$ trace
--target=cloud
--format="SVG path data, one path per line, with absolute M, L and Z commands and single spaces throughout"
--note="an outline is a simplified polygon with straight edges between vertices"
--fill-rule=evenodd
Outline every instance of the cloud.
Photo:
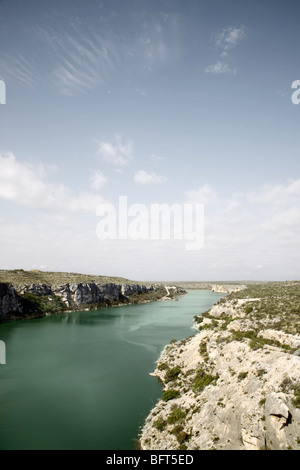
M 47 23 L 43 22 L 38 26 L 21 30 L 23 41 L 18 41 L 18 50 L 11 44 L 11 53 L 1 56 L 0 63 L 0 69 L 6 79 L 31 88 L 42 82 L 49 83 L 65 95 L 73 96 L 94 89 L 106 81 L 118 63 L 119 57 L 112 34 L 106 30 L 105 32 L 93 26 L 86 30 L 79 21 L 68 18 L 57 24 L 57 19 L 48 14 Z M 38 44 L 38 50 L 31 47 L 26 47 L 28 39 Z
M 178 26 L 178 19 L 176 14 L 169 13 L 167 14 L 162 12 L 158 14 L 147 9 L 139 12 L 135 18 L 132 30 L 133 34 L 129 36 L 126 49 L 126 57 L 135 59 L 135 63 L 147 70 L 152 70 L 178 60 L 181 53 L 182 46 Z
M 109 273 L 131 278 L 170 279 L 174 273 L 178 280 L 210 280 L 259 279 L 270 280 L 299 278 L 300 244 L 300 179 L 256 188 L 238 193 L 228 191 L 226 195 L 220 192 L 211 184 L 205 184 L 187 191 L 182 199 L 183 203 L 201 203 L 205 205 L 204 234 L 204 249 L 197 251 L 185 251 L 185 240 L 99 240 L 96 235 L 97 218 L 93 209 L 93 204 L 101 199 L 90 193 L 75 193 L 65 186 L 49 181 L 52 172 L 44 165 L 33 165 L 17 160 L 13 154 L 0 155 L 0 191 L 1 205 L 5 207 L 3 200 L 43 210 L 27 212 L 10 210 L 0 214 L 0 241 L 2 248 L 2 265 L 13 268 L 22 266 L 29 269 L 34 266 L 47 265 L 47 269 L 72 271 Z M 141 181 L 148 182 L 153 180 L 146 175 L 156 175 L 140 169 Z M 91 217 L 79 215 L 92 210 Z M 111 263 L 111 253 L 117 263 Z M 84 252 L 84 256 L 77 255 Z
M 103 37 L 99 32 L 94 29 L 90 30 L 88 35 L 82 32 L 80 25 L 74 22 L 70 22 L 60 30 L 49 27 L 45 28 L 40 27 L 35 29 L 35 34 L 45 47 L 45 53 L 49 54 L 52 71 L 53 82 L 63 94 L 70 95 L 74 95 L 94 88 L 103 83 L 107 77 L 107 74 L 113 69 L 118 60 L 118 56 L 113 41 Z
M 9 153 L 4 155 L 0 155 L 0 198 L 34 208 L 38 208 L 52 210 L 57 210 L 77 212 L 91 212 L 95 213 L 96 207 L 103 202 L 103 198 L 86 192 L 75 193 L 69 188 L 62 184 L 54 183 L 47 181 L 48 167 L 41 165 L 33 166 L 25 162 L 19 162 L 13 153 Z
M 150 159 L 155 161 L 159 161 L 164 160 L 164 157 L 160 156 L 158 156 L 155 154 L 151 154 Z
M 259 270 L 261 278 L 272 279 L 276 275 L 277 279 L 299 277 L 300 229 L 300 179 L 259 187 L 254 190 L 229 194 L 226 198 L 210 185 L 205 185 L 195 190 L 185 192 L 186 202 L 203 203 L 205 215 L 205 233 L 203 257 L 203 263 L 210 269 L 217 262 L 215 272 L 217 276 L 228 278 L 228 272 L 237 273 L 236 276 L 256 276 L 258 266 L 262 266 Z M 231 262 L 232 267 L 228 271 L 228 267 Z
M 142 47 L 144 56 L 147 62 L 152 63 L 158 61 L 164 61 L 167 56 L 167 48 L 162 36 L 162 31 L 159 25 L 155 25 L 155 29 L 151 32 L 151 36 L 145 35 L 140 38 L 140 43 Z
M 285 186 L 284 184 L 278 185 L 265 185 L 256 192 L 251 192 L 248 196 L 249 201 L 253 203 L 261 203 L 274 206 L 285 205 L 294 202 L 298 204 L 300 203 L 300 180 L 290 180 Z
M 216 64 L 207 66 L 205 69 L 206 74 L 207 73 L 211 73 L 216 75 L 225 74 L 230 74 L 235 75 L 237 71 L 235 70 L 237 69 L 231 69 L 229 65 L 226 63 L 219 61 Z
M 95 24 L 89 21 L 89 27 L 85 28 L 85 20 L 80 20 L 75 17 L 70 17 L 60 25 L 54 24 L 54 18 L 50 24 L 35 27 L 34 32 L 44 49 L 44 56 L 49 58 L 47 69 L 51 68 L 52 83 L 64 94 L 73 96 L 93 89 L 104 84 L 108 84 L 112 74 L 122 66 L 129 67 L 130 61 L 149 70 L 159 64 L 163 64 L 176 50 L 174 39 L 176 24 L 171 17 L 146 15 L 137 24 L 139 13 L 136 18 L 131 18 L 132 26 L 127 23 L 126 35 L 122 33 L 122 27 L 116 30 L 108 18 L 99 18 Z M 142 88 L 138 88 L 137 92 L 142 96 L 147 97 L 146 91 Z
M 101 157 L 105 162 L 115 166 L 123 166 L 129 163 L 133 158 L 133 145 L 130 140 L 124 141 L 120 135 L 116 135 L 114 143 L 103 141 L 98 142 L 97 155 Z
M 221 50 L 220 56 L 221 60 L 214 64 L 206 67 L 205 70 L 206 73 L 211 73 L 215 75 L 229 74 L 236 75 L 237 71 L 235 67 L 233 68 L 229 65 L 228 60 L 230 57 L 230 53 L 238 44 L 241 41 L 245 38 L 246 34 L 246 29 L 244 26 L 238 27 L 230 26 L 225 28 L 219 33 L 215 39 L 215 44 L 217 48 Z
M 196 203 L 208 205 L 212 205 L 216 203 L 218 198 L 217 193 L 210 185 L 206 184 L 201 187 L 200 187 L 196 190 L 192 190 L 188 191 L 185 193 L 185 197 L 188 203 Z
M 134 178 L 135 182 L 142 185 L 153 184 L 161 183 L 167 180 L 166 179 L 166 178 L 153 172 L 148 172 L 144 170 L 140 170 L 135 173 Z
M 33 88 L 36 82 L 36 75 L 35 71 L 34 60 L 29 57 L 25 57 L 23 54 L 17 53 L 12 56 L 8 56 L 0 61 L 0 68 L 2 73 L 6 80 L 8 79 L 27 87 Z
M 103 185 L 107 183 L 107 180 L 105 176 L 99 171 L 96 172 L 96 173 L 91 176 L 90 180 L 92 189 L 94 189 L 99 190 Z
M 227 51 L 235 48 L 239 42 L 245 38 L 246 34 L 245 28 L 244 26 L 240 27 L 236 27 L 230 26 L 231 27 L 224 28 L 221 33 L 218 34 L 216 40 L 216 45 L 222 49 L 223 51 Z

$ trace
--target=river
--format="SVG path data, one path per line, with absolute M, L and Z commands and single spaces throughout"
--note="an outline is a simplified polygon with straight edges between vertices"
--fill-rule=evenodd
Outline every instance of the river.
M 136 448 L 138 434 L 144 420 L 162 393 L 162 387 L 158 380 L 148 375 L 154 370 L 156 361 L 163 347 L 173 339 L 179 340 L 196 333 L 192 328 L 193 316 L 207 310 L 224 295 L 206 291 L 192 291 L 175 301 L 167 301 L 61 314 L 37 319 L 17 321 L 0 325 L 0 339 L 6 343 L 6 365 L 0 365 L 0 450 L 125 450 Z

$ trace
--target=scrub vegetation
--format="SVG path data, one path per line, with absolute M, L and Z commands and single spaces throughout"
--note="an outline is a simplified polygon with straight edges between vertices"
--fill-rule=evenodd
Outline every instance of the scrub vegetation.
M 156 374 L 165 386 L 162 398 L 149 416 L 144 429 L 145 437 L 151 426 L 151 416 L 155 417 L 157 425 L 149 443 L 142 439 L 143 449 L 257 449 L 299 449 L 300 403 L 299 358 L 300 354 L 300 281 L 250 283 L 244 290 L 233 292 L 223 297 L 209 310 L 194 317 L 194 326 L 198 333 L 186 339 L 167 345 L 157 361 Z M 223 428 L 227 430 L 227 434 L 223 436 Z
M 23 285 L 35 284 L 56 285 L 76 283 L 96 283 L 102 284 L 106 283 L 125 284 L 135 284 L 136 282 L 128 280 L 124 278 L 116 277 L 90 275 L 77 273 L 55 272 L 46 272 L 34 269 L 32 270 L 14 269 L 16 270 L 0 270 L 0 282 L 13 284 L 14 286 Z

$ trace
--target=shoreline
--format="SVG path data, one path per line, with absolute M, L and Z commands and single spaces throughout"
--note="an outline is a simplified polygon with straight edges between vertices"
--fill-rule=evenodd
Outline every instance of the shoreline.
M 194 325 L 198 331 L 195 335 L 165 347 L 156 362 L 156 369 L 151 375 L 162 381 L 162 396 L 146 417 L 139 435 L 140 450 L 273 450 L 300 449 L 300 318 L 292 305 L 287 313 L 283 309 L 286 304 L 297 305 L 300 288 L 300 282 L 283 282 L 250 288 L 244 291 L 227 295 L 215 304 L 208 312 L 194 318 Z M 276 292 L 276 305 L 280 306 L 276 314 L 272 303 Z
M 0 324 L 12 321 L 16 321 L 22 319 L 42 318 L 46 316 L 77 311 L 88 311 L 111 307 L 116 307 L 128 305 L 141 304 L 154 301 L 173 300 L 177 297 L 186 293 L 185 289 L 175 286 L 166 286 L 159 284 L 147 285 L 130 281 L 125 284 L 117 281 L 108 283 L 82 282 L 59 284 L 49 284 L 37 283 L 20 285 L 7 282 L 0 282 Z

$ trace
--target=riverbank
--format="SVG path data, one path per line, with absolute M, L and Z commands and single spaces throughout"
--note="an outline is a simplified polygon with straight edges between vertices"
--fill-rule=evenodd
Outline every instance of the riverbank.
M 84 275 L 73 273 L 58 273 L 34 271 L 15 270 L 13 271 L 0 271 L 0 323 L 21 319 L 42 317 L 47 315 L 80 310 L 92 310 L 105 307 L 138 304 L 148 302 L 172 299 L 187 292 L 178 286 L 166 286 L 159 284 L 140 283 L 122 278 L 116 278 L 101 276 Z
M 300 291 L 300 282 L 254 284 L 239 292 L 233 292 L 216 303 L 208 312 L 195 317 L 194 325 L 198 332 L 193 336 L 166 346 L 158 359 L 154 374 L 163 383 L 163 395 L 146 419 L 140 437 L 140 445 L 142 450 L 253 450 L 266 449 L 275 450 L 300 449 L 300 309 L 299 305 Z
M 194 332 L 191 328 L 194 315 L 210 308 L 222 295 L 206 291 L 193 291 L 179 297 L 177 301 L 161 301 L 96 310 L 72 312 L 28 321 L 8 322 L 0 326 L 0 337 L 6 346 L 6 366 L 0 366 L 1 380 L 0 407 L 0 450 L 82 450 L 131 451 L 133 456 L 136 448 L 136 440 L 145 418 L 161 395 L 161 384 L 147 374 L 153 370 L 155 362 L 163 347 L 173 339 L 182 339 Z

